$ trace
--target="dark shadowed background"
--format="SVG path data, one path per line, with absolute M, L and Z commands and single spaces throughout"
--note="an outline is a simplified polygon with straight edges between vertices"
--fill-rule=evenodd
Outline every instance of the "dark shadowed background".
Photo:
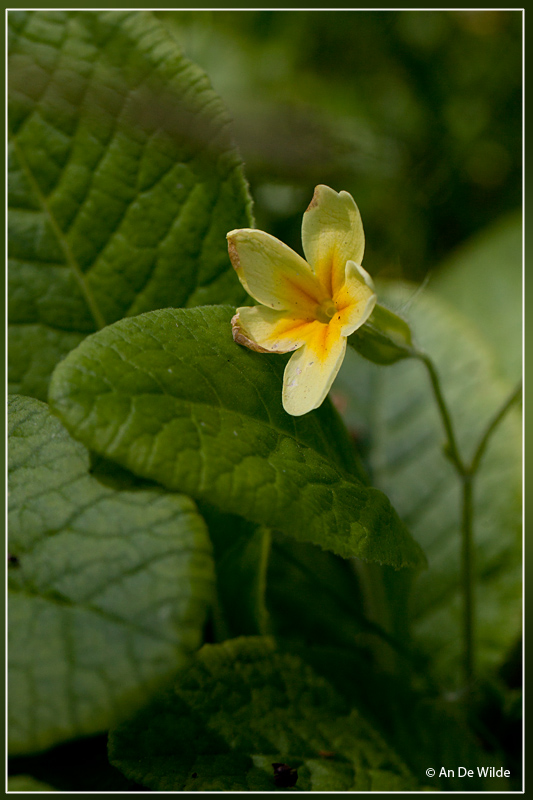
M 318 182 L 352 193 L 361 210 L 367 238 L 365 265 L 372 274 L 422 280 L 450 251 L 490 223 L 521 206 L 522 134 L 522 18 L 521 11 L 266 11 L 166 11 L 158 13 L 172 29 L 187 56 L 204 68 L 230 111 L 254 199 L 256 223 L 300 251 L 300 218 Z

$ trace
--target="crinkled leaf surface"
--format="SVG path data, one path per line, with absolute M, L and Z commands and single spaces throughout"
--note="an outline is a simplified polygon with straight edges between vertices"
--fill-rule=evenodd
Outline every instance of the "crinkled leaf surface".
M 211 506 L 202 503 L 199 510 L 208 527 L 210 537 L 213 547 L 213 554 L 216 576 L 216 597 L 212 611 L 215 641 L 220 641 L 234 636 L 264 634 L 270 633 L 268 626 L 268 615 L 265 603 L 266 575 L 270 552 L 270 531 L 238 516 L 221 513 Z M 152 481 L 141 479 L 114 463 L 92 453 L 91 472 L 102 482 L 115 488 L 126 489 L 154 485 Z
M 491 346 L 501 375 L 511 381 L 518 381 L 522 370 L 522 269 L 523 265 L 522 246 L 522 215 L 518 212 L 501 219 L 469 241 L 449 257 L 432 277 L 431 289 L 441 296 L 478 326 L 483 336 Z
M 9 259 L 10 379 L 14 391 L 45 399 L 49 377 L 55 364 L 89 333 L 125 316 L 165 306 L 189 306 L 213 302 L 239 302 L 244 295 L 228 260 L 225 237 L 227 230 L 251 225 L 250 202 L 239 158 L 229 135 L 227 114 L 203 72 L 184 58 L 167 28 L 147 11 L 20 11 L 9 11 Z
M 428 555 L 429 569 L 415 580 L 411 601 L 415 641 L 427 650 L 440 677 L 452 685 L 458 681 L 461 638 L 460 559 L 460 495 L 458 478 L 442 451 L 444 437 L 427 376 L 422 364 L 409 360 L 382 369 L 349 352 L 336 384 L 337 398 L 350 428 L 367 441 L 373 482 L 385 491 Z M 499 664 L 519 634 L 521 621 L 521 444 L 520 416 L 516 408 L 507 416 L 490 441 L 475 486 L 476 635 L 479 671 Z M 426 291 L 409 308 L 409 318 L 418 344 L 435 360 L 456 427 L 460 448 L 468 459 L 487 423 L 514 388 L 501 380 L 495 370 L 492 352 L 465 318 Z M 395 286 L 380 292 L 396 310 L 415 289 Z
M 380 670 L 372 660 L 362 658 L 359 648 L 315 646 L 313 641 L 303 644 L 293 640 L 284 639 L 277 642 L 280 648 L 301 658 L 319 674 L 325 677 L 345 699 L 345 708 L 355 707 L 383 737 L 427 790 L 506 791 L 514 786 L 504 777 L 460 776 L 456 768 L 453 774 L 441 774 L 438 768 L 434 776 L 426 776 L 427 765 L 470 764 L 501 767 L 505 757 L 496 751 L 487 751 L 486 746 L 472 730 L 468 711 L 455 693 L 442 693 L 438 696 L 413 682 L 414 673 L 411 668 L 394 674 Z M 513 778 L 520 780 L 516 773 Z
M 65 739 L 105 730 L 117 716 L 130 711 L 198 647 L 214 584 L 211 549 L 205 525 L 191 500 L 176 494 L 163 494 L 159 489 L 119 492 L 103 485 L 88 474 L 88 454 L 80 444 L 73 441 L 45 404 L 31 398 L 12 397 L 9 406 L 9 459 L 10 485 L 9 508 L 9 702 L 10 752 L 17 754 L 39 751 Z
M 284 413 L 281 402 L 281 386 L 284 357 L 254 353 L 233 343 L 231 333 L 232 308 L 217 306 L 192 309 L 165 309 L 121 321 L 88 338 L 56 368 L 50 388 L 50 403 L 73 435 L 92 449 L 137 474 L 211 504 L 223 512 L 238 515 L 254 523 L 281 530 L 298 539 L 317 544 L 344 557 L 357 556 L 398 567 L 423 565 L 422 553 L 382 493 L 362 483 L 346 466 L 356 467 L 349 439 L 329 402 L 317 411 L 297 419 Z
M 297 790 L 361 791 L 414 789 L 418 785 L 403 763 L 359 713 L 346 708 L 346 702 L 325 679 L 319 676 L 297 656 L 278 651 L 270 638 L 250 637 L 231 640 L 220 645 L 206 645 L 198 654 L 193 665 L 179 676 L 175 686 L 159 696 L 130 721 L 119 726 L 110 734 L 110 760 L 129 777 L 152 789 L 163 791 L 276 791 L 272 763 L 284 763 L 298 770 Z

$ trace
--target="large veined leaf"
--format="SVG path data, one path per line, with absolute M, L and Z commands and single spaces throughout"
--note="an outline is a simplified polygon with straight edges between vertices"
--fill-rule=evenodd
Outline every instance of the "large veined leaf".
M 212 599 L 214 579 L 210 544 L 204 522 L 189 498 L 152 489 L 117 491 L 101 484 L 88 473 L 89 459 L 84 447 L 72 440 L 44 403 L 31 398 L 12 397 L 9 406 L 9 554 L 9 724 L 10 750 L 14 755 L 42 750 L 60 741 L 106 729 L 112 721 L 142 701 L 199 646 L 204 622 Z
M 394 752 L 355 709 L 347 709 L 344 698 L 328 683 L 296 656 L 278 651 L 271 639 L 250 637 L 231 640 L 220 645 L 205 645 L 191 667 L 179 676 L 175 685 L 110 734 L 110 760 L 130 778 L 152 789 L 162 791 L 277 791 L 272 764 L 281 762 L 298 771 L 296 790 L 335 791 L 410 790 L 417 788 L 417 782 Z
M 427 375 L 421 363 L 411 360 L 380 368 L 349 352 L 336 384 L 337 399 L 349 426 L 367 441 L 373 482 L 386 492 L 428 556 L 429 569 L 414 581 L 411 605 L 415 641 L 427 651 L 439 676 L 452 686 L 461 680 L 460 667 L 462 612 L 460 588 L 460 491 L 458 478 L 443 451 L 444 436 Z M 499 664 L 519 634 L 521 621 L 521 445 L 520 416 L 516 409 L 510 413 L 492 437 L 475 484 L 474 497 L 475 579 L 477 668 L 482 671 Z M 468 459 L 486 425 L 503 403 L 513 387 L 502 382 L 494 368 L 494 358 L 475 329 L 462 316 L 426 291 L 409 306 L 409 319 L 419 345 L 435 360 L 456 427 L 460 449 Z M 399 308 L 412 291 L 393 286 L 382 293 L 392 308 Z
M 432 276 L 431 288 L 476 324 L 492 348 L 501 374 L 510 381 L 519 381 L 522 365 L 522 215 L 518 212 L 500 219 L 493 225 L 471 239 L 440 265 L 437 274 Z
M 213 302 L 239 302 L 244 295 L 227 257 L 225 234 L 229 229 L 250 226 L 250 201 L 238 156 L 229 135 L 227 114 L 203 72 L 184 58 L 167 28 L 147 11 L 38 11 L 9 11 L 9 258 L 10 380 L 13 390 L 45 399 L 49 376 L 58 360 L 88 334 L 122 317 L 165 306 L 189 306 Z
M 346 466 L 356 469 L 348 437 L 330 404 L 299 419 L 285 414 L 280 400 L 284 356 L 257 354 L 232 342 L 230 320 L 234 309 L 218 306 L 191 309 L 166 309 L 121 321 L 88 338 L 57 367 L 50 386 L 50 404 L 74 436 L 101 455 L 146 478 L 210 504 L 225 513 L 238 515 L 254 523 L 281 530 L 300 540 L 311 541 L 344 557 L 356 556 L 398 567 L 423 565 L 423 554 L 397 517 L 385 495 L 360 481 Z
M 211 506 L 202 503 L 199 510 L 208 527 L 210 539 L 212 543 L 217 589 L 212 611 L 215 641 L 220 641 L 233 636 L 270 633 L 265 602 L 266 574 L 270 549 L 270 532 L 266 529 L 248 522 L 239 516 L 220 513 Z M 91 473 L 101 481 L 115 488 L 124 489 L 153 485 L 152 482 L 141 479 L 114 463 L 92 454 Z

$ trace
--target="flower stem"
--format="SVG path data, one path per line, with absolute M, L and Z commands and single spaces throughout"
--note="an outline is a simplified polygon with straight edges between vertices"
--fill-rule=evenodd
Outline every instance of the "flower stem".
M 475 567 L 474 560 L 473 522 L 474 513 L 473 498 L 474 480 L 490 438 L 510 408 L 521 397 L 522 387 L 521 382 L 489 422 L 475 450 L 470 465 L 464 461 L 459 450 L 452 420 L 442 392 L 439 375 L 430 357 L 426 354 L 413 348 L 411 354 L 424 364 L 428 372 L 433 392 L 446 436 L 446 453 L 455 468 L 461 482 L 462 491 L 461 506 L 461 581 L 463 604 L 463 665 L 465 689 L 468 695 L 472 688 L 475 678 L 475 609 L 474 586 Z
M 415 351 L 415 356 L 423 362 L 428 371 L 433 391 L 437 404 L 447 439 L 447 454 L 454 464 L 459 474 L 463 475 L 465 471 L 465 466 L 459 451 L 451 418 L 441 389 L 439 376 L 431 359 L 428 355 L 422 352 Z
M 522 397 L 522 381 L 520 381 L 515 389 L 506 401 L 489 422 L 485 431 L 479 442 L 471 462 L 470 469 L 471 474 L 475 474 L 478 468 L 487 446 L 489 439 L 496 428 L 513 404 L 517 402 Z
M 475 670 L 474 651 L 475 616 L 474 583 L 473 518 L 473 474 L 466 473 L 462 477 L 462 517 L 461 576 L 463 603 L 463 664 L 465 687 L 467 694 L 471 691 L 474 679 Z

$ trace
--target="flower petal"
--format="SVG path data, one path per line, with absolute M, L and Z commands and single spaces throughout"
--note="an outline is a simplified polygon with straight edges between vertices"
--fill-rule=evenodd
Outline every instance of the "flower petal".
M 294 416 L 300 416 L 320 406 L 324 400 L 341 366 L 346 350 L 346 338 L 340 335 L 340 327 L 333 321 L 326 325 L 319 323 L 308 342 L 291 357 L 285 369 L 282 400 L 285 411 Z
M 284 353 L 296 350 L 312 337 L 317 327 L 321 324 L 316 321 L 308 321 L 291 315 L 284 311 L 277 311 L 261 306 L 238 308 L 236 314 L 232 320 L 233 338 L 238 343 L 260 352 L 267 352 Z
M 338 310 L 334 317 L 334 322 L 340 326 L 340 332 L 342 336 L 348 336 L 364 324 L 370 316 L 375 306 L 377 298 L 371 276 L 359 265 L 352 261 L 346 263 L 345 282 L 334 298 Z
M 254 229 L 237 229 L 227 234 L 229 256 L 243 286 L 250 295 L 259 302 L 273 309 L 292 311 L 301 318 L 313 318 L 316 308 L 325 298 L 323 289 L 307 263 L 289 247 L 268 233 Z
M 351 195 L 344 191 L 338 193 L 323 184 L 316 187 L 311 203 L 303 216 L 302 231 L 302 240 L 305 257 L 330 297 L 338 292 L 344 280 L 346 262 L 350 260 L 361 264 L 364 252 L 364 233 L 360 213 Z

